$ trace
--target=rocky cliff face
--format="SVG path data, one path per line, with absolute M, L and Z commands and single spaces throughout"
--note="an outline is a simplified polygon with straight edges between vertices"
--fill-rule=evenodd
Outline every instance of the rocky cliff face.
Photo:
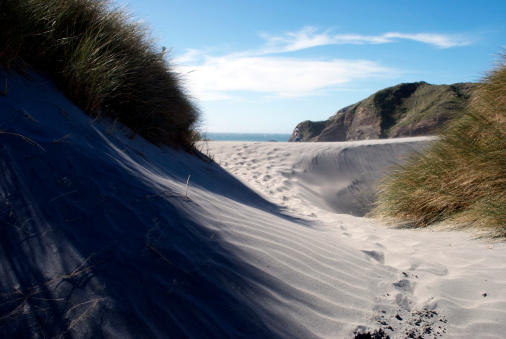
M 326 121 L 305 121 L 297 125 L 302 141 L 338 141 L 389 138 L 412 136 L 431 135 L 437 134 L 444 124 L 455 116 L 461 114 L 467 103 L 470 93 L 476 85 L 472 83 L 461 83 L 450 85 L 432 85 L 425 82 L 405 83 L 392 87 L 384 89 L 357 103 L 344 108 L 338 111 Z

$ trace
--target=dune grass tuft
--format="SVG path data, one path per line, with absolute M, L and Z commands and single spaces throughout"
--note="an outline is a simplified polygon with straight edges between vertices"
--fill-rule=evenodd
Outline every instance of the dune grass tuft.
M 405 166 L 396 168 L 381 184 L 379 192 L 377 205 L 372 215 L 382 217 L 390 217 L 403 219 L 421 227 L 445 221 L 475 226 L 490 232 L 495 236 L 506 237 L 506 55 L 502 55 L 500 63 L 482 80 L 475 92 L 465 114 L 460 118 L 454 121 L 435 143 L 425 151 L 412 157 Z
M 153 40 L 144 26 L 134 21 L 124 9 L 112 7 L 112 3 L 105 0 L 1 0 L 0 5 L 0 68 L 9 71 L 25 71 L 28 67 L 50 75 L 64 93 L 90 115 L 108 117 L 123 124 L 152 143 L 193 148 L 195 136 L 194 130 L 199 118 L 199 111 L 183 88 L 180 75 L 173 71 L 162 50 L 157 50 Z

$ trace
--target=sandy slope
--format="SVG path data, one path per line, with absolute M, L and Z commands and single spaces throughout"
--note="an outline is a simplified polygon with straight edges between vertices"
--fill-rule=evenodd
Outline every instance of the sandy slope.
M 374 184 L 394 165 L 412 153 L 421 149 L 430 143 L 431 137 L 414 138 L 387 140 L 374 140 L 362 142 L 330 143 L 303 143 L 209 142 L 201 144 L 201 149 L 211 155 L 217 162 L 231 173 L 240 178 L 254 189 L 260 191 L 270 200 L 280 205 L 311 215 L 320 209 L 363 217 L 370 209 L 374 200 Z
M 376 296 L 370 319 L 392 337 L 405 337 L 406 333 L 434 337 L 476 338 L 501 337 L 501 332 L 504 328 L 501 320 L 506 314 L 506 294 L 503 288 L 506 280 L 503 262 L 506 254 L 504 243 L 489 243 L 472 239 L 472 235 L 460 232 L 432 232 L 435 230 L 407 230 L 388 228 L 366 218 L 353 216 L 362 215 L 370 209 L 374 184 L 395 163 L 401 163 L 410 153 L 418 151 L 430 143 L 431 138 L 407 138 L 401 139 L 335 143 L 263 143 L 209 142 L 202 144 L 202 149 L 212 155 L 218 163 L 268 199 L 284 207 L 287 214 L 311 220 L 311 227 L 320 231 L 337 243 L 344 244 L 362 252 L 363 257 L 383 268 L 389 269 L 393 277 L 372 284 L 381 289 Z
M 414 335 L 455 338 L 502 338 L 505 331 L 506 282 L 506 248 L 502 243 L 490 244 L 471 240 L 468 234 L 451 232 L 437 233 L 389 229 L 370 220 L 337 212 L 363 214 L 370 202 L 370 185 L 393 159 L 421 145 L 411 141 L 345 144 L 281 144 L 209 143 L 210 152 L 234 177 L 215 163 L 207 163 L 183 152 L 155 147 L 138 138 L 129 141 L 124 131 L 102 121 L 93 122 L 57 92 L 47 80 L 38 76 L 30 80 L 9 75 L 10 92 L 0 99 L 0 154 L 0 221 L 2 232 L 0 240 L 0 337 L 182 338 L 237 337 L 276 338 L 353 338 L 353 332 L 383 329 L 393 338 Z M 184 185 L 191 174 L 188 190 Z

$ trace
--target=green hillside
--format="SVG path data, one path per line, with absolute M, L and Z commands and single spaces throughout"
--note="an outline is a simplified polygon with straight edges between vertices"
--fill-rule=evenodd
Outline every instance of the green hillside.
M 306 121 L 298 125 L 303 141 L 336 141 L 391 138 L 409 136 L 434 135 L 439 132 L 446 122 L 461 115 L 469 99 L 470 94 L 477 85 L 472 83 L 462 83 L 450 85 L 432 85 L 425 82 L 405 83 L 384 89 L 357 103 L 340 110 L 327 120 L 318 122 Z

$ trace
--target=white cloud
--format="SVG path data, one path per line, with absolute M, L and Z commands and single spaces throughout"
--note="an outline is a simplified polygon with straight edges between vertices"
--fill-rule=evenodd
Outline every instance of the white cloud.
M 368 78 L 391 75 L 394 70 L 379 65 L 371 61 L 363 60 L 332 60 L 328 61 L 273 57 L 261 57 L 257 56 L 247 57 L 225 57 L 208 57 L 202 65 L 181 67 L 178 71 L 185 73 L 194 70 L 185 76 L 187 80 L 187 87 L 192 91 L 194 96 L 202 100 L 217 100 L 230 99 L 231 92 L 243 91 L 264 93 L 281 97 L 290 97 L 310 95 L 327 88 L 344 84 L 360 78 Z
M 377 44 L 394 43 L 401 39 L 416 41 L 440 48 L 447 48 L 466 45 L 470 42 L 460 37 L 440 34 L 430 34 L 426 33 L 408 34 L 393 32 L 372 36 L 355 34 L 333 35 L 328 31 L 319 33 L 315 27 L 306 27 L 297 32 L 288 33 L 282 36 L 270 36 L 264 33 L 265 45 L 255 50 L 235 53 L 222 56 L 215 56 L 216 51 L 205 51 L 191 50 L 176 60 L 176 71 L 185 75 L 187 87 L 193 96 L 203 101 L 218 100 L 233 100 L 239 91 L 263 93 L 270 96 L 286 97 L 305 96 L 361 79 L 396 76 L 398 71 L 367 60 L 345 60 L 341 59 L 325 60 L 279 57 L 272 54 L 287 53 L 323 45 L 338 44 Z

